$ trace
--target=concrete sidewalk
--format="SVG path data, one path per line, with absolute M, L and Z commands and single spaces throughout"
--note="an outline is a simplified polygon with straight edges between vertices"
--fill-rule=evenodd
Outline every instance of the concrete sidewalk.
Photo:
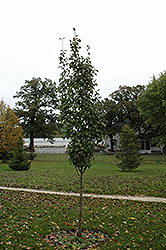
M 131 200 L 135 201 L 152 202 L 161 202 L 166 203 L 166 198 L 154 197 L 135 196 L 131 196 L 113 195 L 106 195 L 88 194 L 83 194 L 84 197 L 98 198 L 111 199 Z M 72 196 L 79 196 L 79 193 L 65 192 L 58 192 L 47 190 L 30 189 L 24 188 L 19 188 L 5 187 L 1 187 L 0 185 L 0 189 L 7 190 L 16 191 L 31 192 L 38 193 L 53 194 L 57 195 Z

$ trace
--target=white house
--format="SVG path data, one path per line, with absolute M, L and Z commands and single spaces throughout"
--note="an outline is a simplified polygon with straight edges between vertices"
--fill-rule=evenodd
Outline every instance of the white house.
M 141 147 L 140 153 L 143 154 L 147 153 L 149 154 L 158 152 L 163 153 L 163 147 L 161 146 L 155 146 L 152 142 L 152 140 L 144 139 L 140 139 L 140 143 Z M 118 150 L 119 140 L 119 134 L 115 134 L 117 135 L 113 136 L 114 151 L 117 151 Z M 111 149 L 110 139 L 109 137 L 105 139 L 106 149 L 108 151 L 112 150 Z

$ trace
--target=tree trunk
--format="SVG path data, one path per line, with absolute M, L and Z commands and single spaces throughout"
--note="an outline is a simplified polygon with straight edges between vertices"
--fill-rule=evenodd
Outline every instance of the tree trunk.
M 29 152 L 33 152 L 32 153 L 34 152 L 34 140 L 33 133 L 30 133 L 30 139 Z
M 83 174 L 81 171 L 80 180 L 80 201 L 79 214 L 78 229 L 78 231 L 77 236 L 80 237 L 82 236 L 81 223 L 82 225 L 82 180 Z
M 7 155 L 4 151 L 4 153 L 2 153 L 2 163 L 6 163 L 7 159 Z
M 111 151 L 112 152 L 114 152 L 114 148 L 113 145 L 114 147 L 113 140 L 113 135 L 111 135 L 110 138 Z

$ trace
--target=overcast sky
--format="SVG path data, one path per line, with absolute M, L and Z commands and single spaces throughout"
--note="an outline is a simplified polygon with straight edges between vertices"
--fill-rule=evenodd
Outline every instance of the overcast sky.
M 107 97 L 121 85 L 134 86 L 138 84 L 144 85 L 148 84 L 153 74 L 157 76 L 166 69 L 166 37 L 165 33 L 166 17 L 165 13 L 166 7 L 166 0 L 79 0 L 0 0 L 0 99 L 5 99 L 3 100 L 13 108 L 16 101 L 13 96 L 25 82 L 25 80 L 30 80 L 34 77 L 48 78 L 58 83 L 59 76 L 60 72 L 58 68 L 61 45 L 60 37 L 65 37 L 64 44 L 65 49 L 69 49 L 69 41 L 73 36 L 73 27 L 75 27 L 78 34 L 82 40 L 83 54 L 87 43 L 91 48 L 91 57 L 94 67 L 99 70 L 97 78 L 98 86 L 102 98 Z

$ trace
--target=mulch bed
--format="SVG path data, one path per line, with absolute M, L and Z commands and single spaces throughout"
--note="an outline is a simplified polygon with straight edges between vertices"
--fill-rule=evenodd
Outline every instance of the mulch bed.
M 70 229 L 68 230 L 63 230 L 55 232 L 52 232 L 44 238 L 46 242 L 48 242 L 49 245 L 57 247 L 57 249 L 73 249 L 77 250 L 82 249 L 86 250 L 91 249 L 95 249 L 109 240 L 109 236 L 99 231 L 98 232 L 91 230 L 82 230 L 82 236 L 81 238 L 77 236 L 77 231 L 74 229 Z

